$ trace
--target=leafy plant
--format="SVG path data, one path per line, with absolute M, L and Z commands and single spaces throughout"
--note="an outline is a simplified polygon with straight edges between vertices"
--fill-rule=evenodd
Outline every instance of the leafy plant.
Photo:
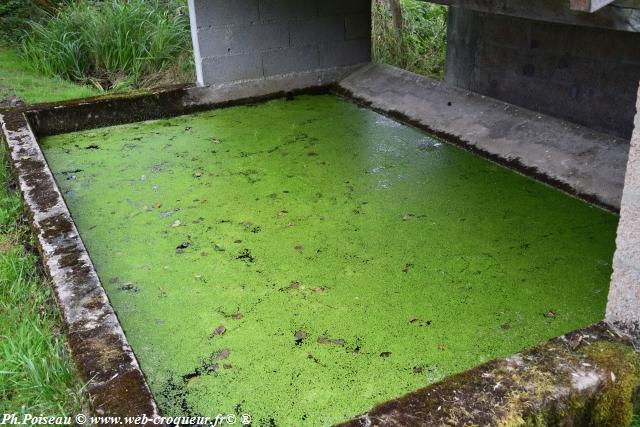
M 35 11 L 37 11 L 32 2 L 21 0 L 3 0 L 0 4 L 0 40 L 6 42 L 13 42 L 17 41 L 22 37 L 27 26 L 26 22 L 28 18 L 33 16 Z
M 448 9 L 446 7 L 417 0 L 400 0 L 402 12 L 402 29 L 394 24 L 387 0 L 373 0 L 373 57 L 376 62 L 387 63 L 414 72 L 441 79 L 444 75 L 444 69 L 446 54 Z

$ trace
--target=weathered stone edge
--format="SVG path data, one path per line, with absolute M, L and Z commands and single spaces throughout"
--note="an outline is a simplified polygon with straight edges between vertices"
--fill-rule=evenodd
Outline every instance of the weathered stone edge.
M 619 335 L 605 323 L 601 323 L 567 334 L 505 359 L 492 361 L 396 399 L 377 405 L 365 414 L 339 425 L 343 427 L 403 426 L 517 426 L 533 425 L 538 426 L 627 425 L 640 390 L 640 356 L 627 339 Z M 636 411 L 640 404 L 636 401 Z
M 149 91 L 141 91 L 125 94 L 117 94 L 52 103 L 31 105 L 19 109 L 25 113 L 35 134 L 39 137 L 115 125 L 170 117 L 236 105 L 256 103 L 288 95 L 326 93 L 339 81 L 360 67 L 348 66 L 314 72 L 300 73 L 212 86 L 200 87 L 182 85 L 159 88 Z
M 86 383 L 86 389 L 92 401 L 94 414 L 120 416 L 145 414 L 150 417 L 159 416 L 159 410 L 133 352 L 104 291 L 92 263 L 25 115 L 20 111 L 11 112 L 0 112 L 2 135 L 9 153 L 12 167 L 16 175 L 47 274 L 50 278 L 63 320 L 71 352 L 81 377 Z

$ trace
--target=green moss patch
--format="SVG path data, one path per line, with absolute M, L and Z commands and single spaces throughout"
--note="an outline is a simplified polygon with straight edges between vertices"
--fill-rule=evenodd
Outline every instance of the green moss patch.
M 375 404 L 433 383 L 444 377 L 602 319 L 606 302 L 617 217 L 378 114 L 332 96 L 301 96 L 292 101 L 279 100 L 163 120 L 120 126 L 46 138 L 41 145 L 103 283 L 158 401 L 166 414 L 249 413 L 259 425 L 332 424 L 363 412 Z

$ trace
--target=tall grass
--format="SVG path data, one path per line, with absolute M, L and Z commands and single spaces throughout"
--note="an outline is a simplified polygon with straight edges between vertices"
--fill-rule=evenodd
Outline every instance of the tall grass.
M 59 317 L 49 284 L 38 273 L 36 257 L 25 249 L 22 242 L 31 236 L 20 220 L 22 212 L 20 195 L 7 188 L 7 169 L 4 157 L 0 152 L 0 413 L 25 413 L 57 415 L 73 415 L 83 410 L 87 401 L 68 355 L 67 349 L 61 334 Z
M 33 22 L 29 32 L 22 44 L 23 55 L 35 69 L 49 76 L 59 76 L 76 82 L 89 83 L 108 89 L 143 85 L 168 73 L 174 74 L 173 78 L 186 76 L 190 71 L 191 49 L 188 14 L 184 0 L 111 0 L 99 2 L 84 0 L 70 2 L 44 23 Z
M 387 0 L 373 0 L 373 57 L 374 61 L 393 65 L 410 71 L 440 79 L 444 77 L 444 69 L 446 57 L 447 29 L 447 19 L 448 11 L 446 7 L 417 0 L 401 0 L 404 22 L 404 27 L 401 35 L 393 24 Z

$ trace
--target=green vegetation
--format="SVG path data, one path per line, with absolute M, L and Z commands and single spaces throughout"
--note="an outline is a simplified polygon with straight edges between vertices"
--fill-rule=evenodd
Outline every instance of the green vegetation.
M 93 96 L 100 94 L 97 89 L 86 86 L 80 86 L 64 80 L 58 77 L 46 77 L 35 71 L 31 70 L 26 66 L 17 49 L 0 45 L 0 101 L 11 96 L 17 96 L 27 103 L 49 102 Z
M 58 76 L 72 81 L 91 84 L 99 88 L 120 90 L 131 87 L 152 86 L 168 82 L 192 81 L 189 21 L 184 0 L 135 0 L 125 1 L 117 0 L 100 2 L 80 0 L 61 7 L 43 22 L 32 21 L 29 31 L 22 43 L 24 56 L 35 69 L 48 76 Z
M 637 417 L 633 414 L 635 409 L 634 402 L 636 390 L 640 387 L 640 355 L 632 347 L 616 343 L 608 343 L 602 342 L 589 347 L 584 351 L 601 366 L 606 366 L 608 370 L 615 373 L 616 380 L 607 384 L 598 391 L 598 398 L 593 409 L 593 425 L 605 427 L 632 426 L 637 422 Z
M 22 246 L 32 238 L 21 217 L 22 209 L 20 194 L 8 188 L 7 166 L 2 155 L 0 171 L 0 414 L 18 412 L 40 414 L 62 415 L 79 413 L 86 403 L 83 392 L 69 357 L 61 332 L 59 315 L 50 286 L 38 273 L 36 256 Z
M 249 412 L 257 425 L 306 425 L 329 425 L 368 410 L 374 404 L 398 396 L 496 357 L 506 356 L 541 341 L 601 320 L 605 308 L 618 217 L 374 112 L 332 96 L 301 96 L 249 106 L 231 107 L 198 114 L 48 137 L 40 143 L 129 340 L 165 414 Z
M 14 191 L 2 148 L 0 152 L 0 413 L 27 412 L 37 414 L 74 414 L 86 408 L 87 402 L 69 356 L 61 331 L 61 323 L 49 283 L 39 274 L 37 257 L 23 245 L 32 246 L 32 236 L 24 221 L 20 194 Z M 46 102 L 94 95 L 98 92 L 86 86 L 79 86 L 58 78 L 48 78 L 26 68 L 16 49 L 0 45 L 0 100 L 10 96 L 16 96 L 29 103 Z
M 45 15 L 43 10 L 33 1 L 29 0 L 3 0 L 0 3 L 0 42 L 9 42 L 14 43 L 18 41 L 23 37 L 28 26 L 28 21 L 36 19 L 41 19 Z
M 402 12 L 402 29 L 395 26 L 387 0 L 373 0 L 373 57 L 375 61 L 392 65 L 414 72 L 441 79 L 444 75 L 444 70 L 446 51 L 447 19 L 447 7 L 417 0 L 400 0 Z

